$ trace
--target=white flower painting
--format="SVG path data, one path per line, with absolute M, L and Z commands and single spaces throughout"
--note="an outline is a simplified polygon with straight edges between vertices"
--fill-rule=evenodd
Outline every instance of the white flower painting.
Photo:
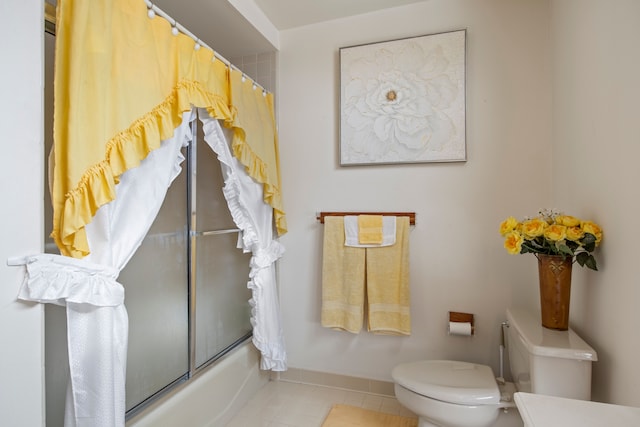
M 463 30 L 452 32 L 344 48 L 340 48 L 341 88 L 340 156 L 342 165 L 466 161 L 465 136 L 465 34 Z

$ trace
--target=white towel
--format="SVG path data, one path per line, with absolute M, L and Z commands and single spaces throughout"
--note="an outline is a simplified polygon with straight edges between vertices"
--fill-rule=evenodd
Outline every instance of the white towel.
M 358 236 L 358 216 L 354 215 L 344 216 L 345 240 L 345 246 L 362 248 L 373 247 L 382 247 L 394 245 L 396 241 L 396 216 L 383 216 L 383 240 L 381 244 L 360 244 Z

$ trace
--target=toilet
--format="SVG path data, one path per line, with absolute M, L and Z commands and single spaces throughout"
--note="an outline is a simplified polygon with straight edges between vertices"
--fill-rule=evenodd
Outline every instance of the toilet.
M 597 353 L 572 330 L 556 331 L 542 327 L 538 318 L 522 309 L 507 309 L 506 343 L 513 382 L 498 381 L 489 366 L 466 362 L 446 360 L 426 360 L 401 364 L 395 367 L 392 372 L 396 397 L 401 404 L 419 416 L 419 427 L 488 427 L 496 424 L 501 413 L 515 407 L 513 393 L 518 391 L 585 400 L 591 400 L 591 378 L 592 362 L 597 360 Z

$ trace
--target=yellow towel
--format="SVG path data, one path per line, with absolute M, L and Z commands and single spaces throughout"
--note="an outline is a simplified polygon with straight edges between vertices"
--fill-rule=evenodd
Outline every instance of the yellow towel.
M 368 300 L 368 330 L 374 333 L 400 335 L 410 335 L 411 330 L 410 309 L 409 264 L 409 217 L 398 217 L 396 223 L 396 244 L 392 246 L 366 249 L 367 290 Z
M 364 314 L 365 276 L 365 249 L 345 246 L 344 221 L 342 217 L 325 217 L 323 248 L 322 273 L 322 299 L 321 324 L 325 327 L 357 333 L 362 329 Z
M 360 244 L 382 244 L 383 240 L 383 219 L 382 215 L 358 215 L 358 235 Z

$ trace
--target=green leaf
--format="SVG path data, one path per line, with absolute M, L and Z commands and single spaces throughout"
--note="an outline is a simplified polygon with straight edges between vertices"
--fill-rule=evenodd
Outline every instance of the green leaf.
M 558 243 L 556 246 L 558 250 L 559 254 L 567 255 L 569 256 L 573 256 L 574 254 L 573 250 L 565 244 L 563 243 L 558 242 Z
M 566 241 L 565 241 L 568 247 L 572 249 L 571 250 L 575 252 L 575 250 L 579 248 L 580 246 L 581 245 L 577 242 L 568 240 Z
M 521 254 L 530 253 L 539 253 L 542 248 L 537 249 L 532 243 L 534 243 L 531 241 L 524 241 L 521 247 Z
M 596 240 L 596 236 L 590 233 L 585 233 L 582 239 L 581 240 L 582 245 L 587 245 L 593 243 L 595 244 Z
M 543 246 L 538 242 L 534 240 L 532 240 L 526 242 L 527 247 L 528 247 L 535 250 L 536 248 L 539 250 L 543 249 Z
M 598 271 L 597 264 L 596 266 L 596 261 L 594 257 L 590 255 L 586 263 L 585 264 L 587 267 L 593 270 Z
M 593 270 L 598 270 L 594 256 L 586 252 L 581 252 L 576 255 L 576 260 L 580 266 L 585 266 Z
M 589 256 L 589 254 L 585 252 L 581 252 L 576 255 L 576 260 L 580 266 L 584 266 Z

